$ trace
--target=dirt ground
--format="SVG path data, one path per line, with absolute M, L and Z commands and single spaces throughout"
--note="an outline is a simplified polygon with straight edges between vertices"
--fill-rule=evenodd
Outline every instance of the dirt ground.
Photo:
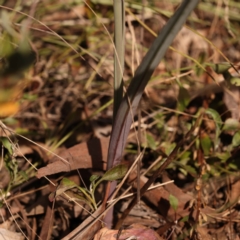
M 113 119 L 113 101 L 114 49 L 113 44 L 114 22 L 112 0 L 81 1 L 67 0 L 15 1 L 0 1 L 0 65 L 2 70 L 0 88 L 1 143 L 2 147 L 0 178 L 1 199 L 0 218 L 0 239 L 92 239 L 97 240 L 112 239 L 169 239 L 240 240 L 240 154 L 239 93 L 240 45 L 240 3 L 236 1 L 201 1 L 177 36 L 153 75 L 145 90 L 131 128 L 122 162 L 129 168 L 138 159 L 139 165 L 131 170 L 121 184 L 114 207 L 112 229 L 106 228 L 100 216 L 106 183 L 106 174 L 108 149 Z M 126 26 L 124 84 L 125 90 L 134 76 L 134 72 L 159 32 L 179 5 L 179 1 L 149 1 L 126 1 Z M 129 207 L 132 198 L 178 146 L 171 162 L 153 184 L 154 188 L 147 191 L 119 226 L 125 210 Z M 9 55 L 26 48 L 31 49 L 30 53 L 14 56 L 12 64 Z M 99 219 L 92 225 L 91 215 Z

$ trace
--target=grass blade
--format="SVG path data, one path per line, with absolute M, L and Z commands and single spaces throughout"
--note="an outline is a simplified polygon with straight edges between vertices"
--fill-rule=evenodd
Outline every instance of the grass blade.
M 115 45 L 114 58 L 114 118 L 112 119 L 115 119 L 116 114 L 119 107 L 121 103 L 121 101 L 123 97 L 123 80 L 124 60 L 124 56 L 125 50 L 124 52 L 125 43 L 124 38 L 125 40 L 125 17 L 124 0 L 115 0 L 114 3 L 114 18 L 115 26 L 114 41 Z
M 192 11 L 198 4 L 199 0 L 184 0 L 181 5 L 163 28 L 158 36 L 153 43 L 146 55 L 137 69 L 134 76 L 124 97 L 119 108 L 115 118 L 109 146 L 107 168 L 109 169 L 114 166 L 120 163 L 127 139 L 132 121 L 133 116 L 136 111 L 144 89 L 150 79 L 153 72 L 163 57 L 166 51 Z M 115 181 L 108 184 L 105 194 L 103 205 L 104 207 L 106 202 L 112 194 L 116 187 L 116 183 Z M 111 228 L 112 218 L 112 209 L 106 214 L 104 221 L 105 220 L 107 226 Z
M 153 72 L 160 62 L 169 46 L 185 22 L 187 18 L 191 12 L 196 6 L 200 0 L 185 0 L 168 22 L 163 28 L 139 66 L 136 71 L 135 75 L 130 84 L 126 94 L 122 101 L 116 116 L 114 123 L 109 147 L 108 160 L 108 169 L 120 162 L 127 138 L 132 121 L 132 116 L 136 111 L 144 89 L 150 79 Z

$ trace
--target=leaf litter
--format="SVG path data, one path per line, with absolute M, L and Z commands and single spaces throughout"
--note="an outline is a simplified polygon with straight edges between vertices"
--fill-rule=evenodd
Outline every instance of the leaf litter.
M 237 7 L 228 6 L 230 12 L 225 17 L 204 10 L 208 3 L 201 3 L 189 21 L 201 35 L 197 35 L 189 28 L 184 27 L 172 46 L 182 54 L 168 49 L 164 63 L 160 64 L 146 90 L 141 104 L 142 112 L 141 126 L 135 124 L 140 130 L 144 139 L 141 146 L 145 150 L 141 166 L 143 172 L 160 157 L 160 166 L 164 163 L 174 147 L 181 139 L 185 139 L 183 144 L 175 155 L 174 160 L 156 180 L 155 184 L 171 180 L 175 182 L 144 193 L 139 206 L 147 206 L 150 210 L 144 218 L 142 207 L 137 207 L 124 221 L 128 226 L 118 230 L 105 229 L 100 217 L 102 213 L 99 203 L 103 198 L 104 182 L 100 183 L 95 194 L 98 208 L 93 212 L 86 202 L 75 200 L 81 195 L 74 187 L 63 191 L 66 195 L 56 193 L 57 187 L 64 178 L 70 179 L 77 185 L 89 189 L 91 176 L 103 177 L 106 169 L 109 140 L 104 128 L 111 125 L 112 115 L 112 107 L 108 104 L 112 97 L 112 47 L 100 24 L 96 22 L 91 12 L 83 4 L 77 5 L 70 1 L 68 6 L 55 2 L 50 3 L 46 0 L 37 5 L 34 17 L 51 28 L 52 32 L 39 22 L 33 21 L 30 26 L 31 42 L 38 54 L 38 60 L 27 77 L 33 79 L 23 92 L 20 112 L 13 118 L 3 120 L 15 133 L 7 134 L 14 144 L 18 141 L 14 156 L 11 148 L 3 143 L 2 166 L 0 173 L 1 179 L 1 228 L 16 234 L 12 239 L 26 235 L 30 239 L 112 239 L 191 239 L 238 239 L 240 235 L 239 230 L 239 123 L 239 104 L 238 81 L 226 82 L 226 72 L 220 73 L 207 64 L 230 60 L 234 67 L 230 66 L 228 72 L 234 77 L 238 77 L 239 48 L 237 27 L 239 19 L 233 17 Z M 162 26 L 157 22 L 166 22 L 167 14 L 156 12 L 157 9 L 173 10 L 177 5 L 173 3 L 168 5 L 155 1 L 150 9 L 151 14 L 146 17 L 145 23 L 157 33 Z M 122 186 L 119 194 L 123 194 L 128 187 L 134 192 L 147 182 L 152 173 L 151 169 L 136 182 L 137 174 L 134 168 Z M 132 128 L 123 160 L 130 166 L 137 157 L 137 142 Z M 112 19 L 107 17 L 111 10 L 109 6 L 97 1 L 92 6 L 108 29 L 112 32 Z M 115 224 L 119 221 L 129 202 L 128 198 L 117 202 L 114 212 Z M 154 38 L 146 29 L 142 43 L 136 38 L 136 46 L 142 44 L 143 49 L 149 47 Z M 184 137 L 199 116 L 199 110 L 206 108 L 202 119 L 189 138 Z M 21 14 L 15 12 L 11 20 L 15 30 L 21 33 Z M 69 43 L 78 50 L 83 59 L 79 58 L 54 32 L 61 35 Z M 130 20 L 134 31 L 127 33 L 138 35 L 142 26 L 137 20 Z M 30 162 L 38 167 L 35 178 L 30 170 L 30 166 L 20 153 L 24 153 Z M 131 67 L 132 50 L 132 46 L 127 44 L 127 65 Z M 29 15 L 32 6 L 22 3 L 21 10 Z M 231 22 L 235 38 L 229 34 L 229 26 L 226 19 Z M 203 72 L 201 67 L 184 54 L 197 60 L 208 72 Z M 131 69 L 126 69 L 124 78 L 128 79 L 132 76 Z M 19 134 L 25 136 L 38 144 L 23 141 Z M 16 8 L 14 1 L 8 1 L 5 7 Z M 224 127 L 229 121 L 238 120 L 229 128 Z M 138 8 L 133 5 L 131 10 L 137 16 Z M 58 157 L 44 150 L 42 146 L 56 153 Z M 99 139 L 93 138 L 100 127 Z M 105 59 L 102 66 L 98 64 L 104 55 Z M 91 72 L 98 72 L 91 81 Z M 85 229 L 90 226 L 95 226 L 90 232 Z M 12 165 L 5 164 L 13 157 Z M 6 137 L 6 130 L 2 129 L 2 136 Z M 141 221 L 144 225 L 130 225 Z M 49 202 L 49 196 L 52 192 L 54 197 Z M 205 38 L 211 41 L 212 45 L 208 44 Z M 221 6 L 225 11 L 227 6 Z M 6 238 L 8 233 L 2 233 Z M 155 223 L 148 221 L 155 219 Z M 98 225 L 91 225 L 95 221 Z M 8 222 L 9 226 L 2 226 Z M 94 235 L 101 228 L 100 232 Z

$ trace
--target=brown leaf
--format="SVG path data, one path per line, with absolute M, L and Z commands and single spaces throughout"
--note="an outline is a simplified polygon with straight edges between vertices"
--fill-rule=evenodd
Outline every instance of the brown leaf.
M 41 229 L 40 238 L 43 239 L 49 239 L 49 237 L 51 234 L 53 227 L 52 228 L 53 224 L 53 216 L 52 218 L 53 214 L 52 211 L 53 211 L 52 207 L 48 205 L 47 208 L 47 209 L 43 223 L 43 225 Z
M 81 169 L 94 168 L 106 170 L 106 164 L 108 151 L 109 139 L 107 138 L 103 138 L 99 139 L 95 138 L 88 141 L 89 142 L 84 142 L 76 145 L 60 153 L 59 156 L 67 161 L 62 161 L 59 157 L 55 156 L 51 159 L 51 163 L 44 167 L 39 169 L 37 173 L 38 178 L 49 175 L 61 172 L 68 172 L 77 169 Z
M 25 238 L 22 233 L 17 232 L 14 225 L 12 224 L 12 220 L 8 220 L 4 221 L 4 222 L 0 224 L 0 239 L 3 240 L 1 239 L 8 240 L 24 240 Z
M 240 180 L 236 182 L 233 184 L 232 183 L 231 189 L 229 201 L 231 204 L 236 203 L 237 203 L 240 197 Z
M 49 158 L 47 153 L 46 152 L 47 145 L 44 144 L 39 142 L 35 142 L 33 143 L 28 140 L 23 138 L 19 138 L 18 141 L 18 146 L 16 149 L 16 154 L 21 157 L 26 155 L 29 154 L 33 154 L 33 152 L 36 152 L 41 158 L 44 162 L 47 162 Z
M 199 238 L 199 239 L 210 240 L 212 239 L 212 236 L 209 235 L 207 229 L 203 227 L 198 226 L 196 230 L 198 234 Z
M 99 220 L 98 219 L 101 214 L 102 214 L 103 210 L 103 209 L 102 205 L 100 205 L 97 210 L 86 219 L 76 228 L 73 231 L 63 238 L 61 239 L 63 240 L 67 240 L 71 239 L 78 240 L 92 240 L 92 239 L 97 232 L 101 227 L 101 221 Z
M 163 240 L 156 232 L 140 224 L 133 224 L 126 229 L 121 231 L 117 230 L 111 230 L 107 228 L 104 228 L 102 229 L 95 235 L 94 240 L 116 240 L 116 236 L 119 235 L 119 240 L 129 239 L 134 236 L 134 239 L 141 240 Z
M 239 99 L 240 95 L 239 91 L 239 87 L 232 85 L 227 88 L 224 88 L 224 102 L 226 105 L 228 109 L 231 113 L 233 119 L 235 119 L 239 120 L 240 119 L 239 110 Z
M 189 209 L 185 208 L 187 202 L 193 199 L 194 198 L 185 193 L 173 183 L 169 183 L 171 184 L 168 184 L 163 187 L 155 189 L 145 192 L 144 196 L 155 206 L 156 206 L 161 215 L 171 221 L 175 221 L 175 213 L 171 206 L 170 207 L 169 199 L 169 195 L 171 194 L 175 196 L 178 199 L 179 203 L 177 211 L 177 215 L 182 216 L 186 216 L 184 215 L 189 214 Z M 140 188 L 144 185 L 147 180 L 145 177 L 141 176 L 140 181 Z M 163 177 L 163 182 L 166 182 L 170 180 L 165 173 L 161 176 Z M 135 175 L 133 171 L 129 178 L 130 181 L 136 178 L 136 173 Z M 133 183 L 133 187 L 137 187 L 135 183 Z
M 0 233 L 1 239 L 8 240 L 23 240 L 24 238 L 24 236 L 20 233 L 15 232 L 8 230 L 0 228 Z

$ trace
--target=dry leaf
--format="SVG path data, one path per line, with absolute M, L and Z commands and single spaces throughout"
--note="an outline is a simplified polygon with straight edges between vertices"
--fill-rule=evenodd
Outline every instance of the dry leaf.
M 23 240 L 25 239 L 23 235 L 20 233 L 13 232 L 6 229 L 0 228 L 0 240 Z
M 240 99 L 239 87 L 232 85 L 228 88 L 224 88 L 224 102 L 226 105 L 228 109 L 231 113 L 233 119 L 235 119 L 239 120 L 240 118 L 239 112 L 240 106 L 239 98 Z
M 199 236 L 199 239 L 209 240 L 213 239 L 212 238 L 208 233 L 207 229 L 202 227 L 198 226 L 196 230 Z
M 240 180 L 238 181 L 233 184 L 232 183 L 231 189 L 229 201 L 231 204 L 235 202 L 239 201 L 240 197 Z
M 99 216 L 102 214 L 103 210 L 103 208 L 101 204 L 96 211 L 86 219 L 76 228 L 73 231 L 63 238 L 61 239 L 64 240 L 70 240 L 68 239 L 77 240 L 92 240 L 92 239 L 97 231 L 101 228 L 101 223 L 99 219 L 98 221 Z
M 49 175 L 61 172 L 68 172 L 77 169 L 97 168 L 105 171 L 106 167 L 107 156 L 108 152 L 109 138 L 103 138 L 99 139 L 95 138 L 88 141 L 89 142 L 84 142 L 76 145 L 64 151 L 59 154 L 59 156 L 67 161 L 64 161 L 59 158 L 55 156 L 51 161 L 52 162 L 45 167 L 39 169 L 37 173 L 38 178 Z
M 185 207 L 187 202 L 193 199 L 193 197 L 185 193 L 173 183 L 171 183 L 163 187 L 155 189 L 145 192 L 144 196 L 155 206 L 157 207 L 158 211 L 163 217 L 168 218 L 168 220 L 174 221 L 176 216 L 174 211 L 169 202 L 169 195 L 171 194 L 175 196 L 179 201 L 177 212 L 176 211 L 177 215 L 182 216 L 189 214 L 189 209 Z M 140 181 L 140 187 L 142 187 L 148 179 L 145 177 L 141 176 Z M 170 180 L 166 175 L 167 174 L 163 174 L 163 182 L 166 182 Z M 132 173 L 131 172 L 130 178 L 129 176 L 130 181 L 134 179 L 136 179 L 136 174 Z M 137 187 L 135 183 L 134 184 L 135 189 Z
M 140 224 L 131 224 L 127 229 L 121 230 L 111 230 L 107 228 L 104 228 L 102 229 L 95 235 L 94 240 L 116 240 L 116 236 L 119 236 L 119 240 L 133 239 L 140 240 L 163 240 L 155 231 L 144 226 Z

